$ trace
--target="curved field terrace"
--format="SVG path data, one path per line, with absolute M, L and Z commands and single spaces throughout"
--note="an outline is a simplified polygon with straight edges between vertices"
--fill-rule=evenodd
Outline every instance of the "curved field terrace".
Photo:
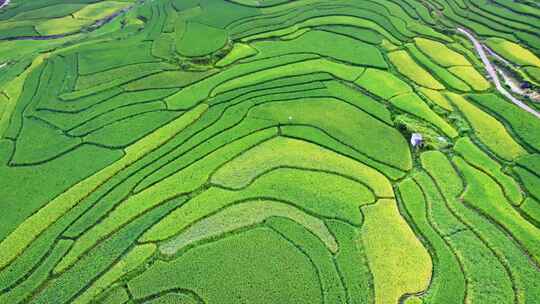
M 0 304 L 126 303 L 246 304 L 349 304 L 362 303 L 385 304 L 540 304 L 540 7 L 532 0 L 110 0 L 0 0 Z

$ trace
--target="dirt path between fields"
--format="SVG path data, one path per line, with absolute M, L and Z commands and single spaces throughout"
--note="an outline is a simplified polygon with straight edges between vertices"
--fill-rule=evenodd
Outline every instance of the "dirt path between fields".
M 504 96 L 522 109 L 530 113 L 536 117 L 540 119 L 540 112 L 536 111 L 520 100 L 516 98 L 510 93 L 509 93 L 501 83 L 496 70 L 489 60 L 487 56 L 484 48 L 482 44 L 475 38 L 473 34 L 464 28 L 458 27 L 458 32 L 462 33 L 472 42 L 486 69 L 492 81 L 495 85 L 496 89 Z

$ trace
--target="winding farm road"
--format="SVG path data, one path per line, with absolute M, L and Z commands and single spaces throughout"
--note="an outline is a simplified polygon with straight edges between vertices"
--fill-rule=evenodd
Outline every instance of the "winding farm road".
M 458 27 L 458 32 L 463 33 L 472 42 L 486 69 L 491 78 L 494 83 L 497 90 L 503 95 L 515 104 L 524 110 L 530 113 L 540 119 L 540 113 L 530 107 L 526 104 L 509 93 L 501 83 L 499 78 L 495 69 L 489 60 L 483 47 L 481 43 L 475 38 L 473 34 L 464 28 Z
M 6 6 L 10 3 L 10 0 L 0 0 L 0 9 Z

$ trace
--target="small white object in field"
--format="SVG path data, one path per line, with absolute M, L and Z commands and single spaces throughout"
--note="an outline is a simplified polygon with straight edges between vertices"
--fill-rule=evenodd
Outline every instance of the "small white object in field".
M 413 133 L 410 141 L 412 146 L 415 147 L 420 146 L 422 144 L 423 140 L 423 138 L 421 134 L 419 133 Z
M 288 119 L 289 121 L 293 119 L 292 116 L 289 116 Z

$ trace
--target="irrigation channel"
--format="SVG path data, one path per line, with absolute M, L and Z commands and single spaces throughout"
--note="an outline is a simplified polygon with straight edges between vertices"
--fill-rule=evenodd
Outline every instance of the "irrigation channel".
M 101 19 L 97 20 L 90 26 L 85 29 L 89 31 L 94 31 L 111 22 L 117 17 L 126 13 L 133 9 L 136 4 L 132 4 L 134 5 L 129 6 Z M 74 32 L 63 34 L 52 35 L 34 36 L 27 36 L 11 37 L 0 39 L 1 40 L 49 40 L 58 39 L 70 36 L 73 36 L 82 33 L 83 29 Z M 8 4 L 10 0 L 0 0 L 0 10 L 4 6 Z M 142 0 L 137 3 L 141 4 L 145 1 Z M 2 5 L 2 1 L 7 1 Z
M 501 83 L 496 71 L 494 67 L 488 58 L 486 54 L 485 50 L 483 46 L 475 37 L 471 32 L 464 28 L 458 27 L 457 30 L 465 35 L 472 42 L 486 69 L 495 86 L 498 91 L 512 102 L 524 110 L 530 113 L 540 119 L 540 113 L 530 107 L 526 104 L 520 100 L 514 97 L 511 93 L 507 91 Z

